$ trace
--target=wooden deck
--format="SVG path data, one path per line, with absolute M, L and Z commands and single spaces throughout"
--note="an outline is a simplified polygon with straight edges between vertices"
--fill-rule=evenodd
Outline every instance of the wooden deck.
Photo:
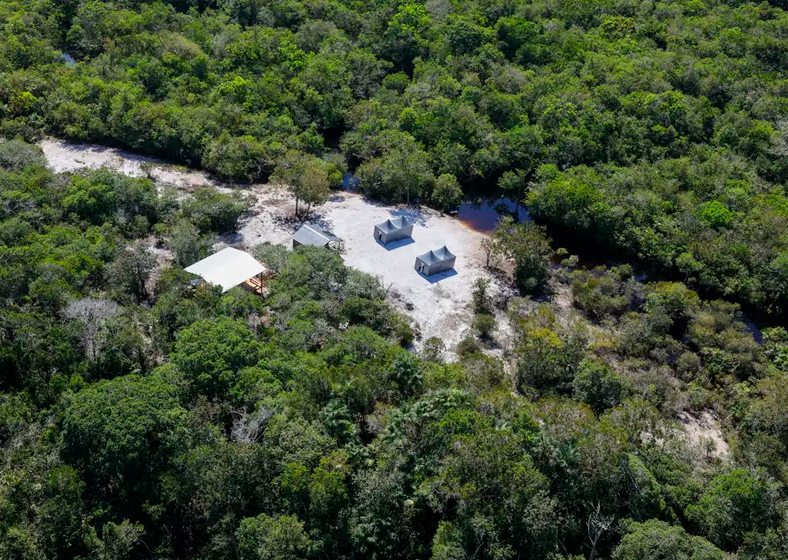
M 262 279 L 259 277 L 253 277 L 246 281 L 242 286 L 245 289 L 261 296 L 262 297 L 266 297 L 267 293 L 266 286 L 266 279 Z

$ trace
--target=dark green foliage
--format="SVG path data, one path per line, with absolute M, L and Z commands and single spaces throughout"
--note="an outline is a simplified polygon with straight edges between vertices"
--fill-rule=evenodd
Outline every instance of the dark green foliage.
M 521 320 L 518 344 L 516 348 L 517 356 L 517 377 L 520 390 L 527 395 L 532 388 L 542 394 L 551 393 L 567 394 L 571 392 L 572 383 L 578 368 L 585 355 L 587 340 L 586 334 L 579 325 L 571 328 L 561 327 L 557 324 L 557 318 L 548 310 L 540 309 L 539 313 Z
M 259 517 L 243 519 L 238 530 L 238 545 L 239 557 L 243 560 L 297 560 L 304 557 L 308 548 L 309 540 L 303 529 L 303 525 L 295 516 L 279 516 L 272 518 L 262 513 Z
M 184 219 L 177 222 L 169 232 L 168 241 L 169 248 L 173 251 L 176 263 L 183 268 L 187 267 L 206 257 L 210 247 L 210 238 L 207 236 L 201 236 L 198 228 L 188 220 Z
M 0 142 L 0 167 L 6 170 L 14 172 L 23 170 L 28 167 L 37 166 L 46 166 L 46 160 L 41 150 L 36 146 L 27 143 L 19 139 L 14 139 Z
M 110 284 L 117 287 L 122 293 L 131 294 L 139 303 L 148 297 L 147 285 L 152 271 L 156 263 L 156 259 L 149 249 L 140 243 L 138 243 L 120 251 L 108 268 L 108 276 Z
M 493 315 L 481 313 L 474 318 L 473 327 L 478 331 L 481 338 L 486 339 L 490 339 L 496 327 L 496 321 Z
M 186 218 L 190 221 L 203 233 L 211 231 L 219 233 L 224 233 L 234 231 L 241 216 L 247 209 L 248 201 L 244 195 L 237 191 L 230 193 L 222 193 L 210 188 L 200 188 L 194 192 L 190 199 L 184 202 L 182 210 Z
M 179 333 L 175 341 L 170 357 L 182 372 L 195 394 L 201 394 L 211 398 L 226 398 L 229 390 L 238 380 L 240 371 L 246 367 L 255 365 L 261 356 L 261 347 L 248 327 L 239 321 L 226 318 L 216 321 L 197 321 Z
M 82 176 L 78 174 L 72 178 L 63 199 L 64 212 L 97 225 L 107 222 L 112 222 L 133 236 L 145 235 L 150 226 L 158 221 L 158 198 L 154 184 L 148 179 L 130 178 L 102 168 Z
M 219 138 L 208 144 L 202 159 L 202 165 L 213 171 L 224 180 L 245 182 L 259 179 L 271 173 L 274 168 L 276 153 L 271 153 L 264 144 L 251 136 L 232 137 L 225 131 Z M 233 90 L 235 96 L 244 95 L 238 91 L 247 89 L 248 82 L 240 78 L 235 78 L 230 84 L 226 84 L 223 93 Z
M 432 194 L 432 202 L 438 207 L 443 210 L 452 210 L 456 208 L 462 200 L 462 190 L 456 178 L 450 174 L 442 174 L 436 179 Z
M 631 523 L 628 527 L 628 534 L 623 537 L 620 545 L 615 549 L 613 557 L 616 560 L 642 560 L 646 558 L 657 560 L 724 560 L 725 554 L 703 538 L 687 534 L 683 528 L 672 526 L 662 521 L 653 519 L 643 523 Z
M 101 381 L 80 392 L 71 399 L 62 416 L 63 459 L 76 466 L 89 483 L 92 492 L 102 494 L 119 504 L 141 504 L 156 483 L 156 477 L 177 450 L 179 430 L 185 421 L 185 411 L 178 404 L 174 387 L 158 375 L 149 377 L 127 376 L 108 381 Z
M 498 252 L 513 262 L 515 283 L 522 294 L 532 294 L 541 291 L 544 287 L 548 277 L 551 263 L 550 259 L 553 253 L 545 229 L 530 222 L 523 224 L 517 224 L 511 218 L 507 217 L 501 221 L 496 229 L 495 235 Z
M 619 316 L 632 307 L 638 296 L 635 283 L 629 282 L 631 275 L 631 270 L 625 265 L 620 268 L 615 267 L 608 272 L 603 266 L 593 271 L 576 271 L 571 274 L 570 278 L 572 293 L 575 303 L 578 307 L 595 319 L 601 320 L 610 316 Z
M 573 396 L 591 406 L 594 411 L 598 414 L 619 404 L 628 393 L 627 381 L 612 368 L 603 362 L 587 360 L 581 364 L 573 381 Z
M 687 507 L 687 516 L 698 525 L 710 541 L 725 549 L 732 549 L 741 545 L 746 534 L 755 531 L 761 532 L 774 523 L 777 512 L 775 508 L 779 499 L 779 486 L 768 480 L 765 473 L 739 468 L 718 475 L 712 479 L 696 504 Z

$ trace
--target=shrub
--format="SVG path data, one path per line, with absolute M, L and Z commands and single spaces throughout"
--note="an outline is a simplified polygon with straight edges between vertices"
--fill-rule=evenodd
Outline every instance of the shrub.
M 595 413 L 599 414 L 605 410 L 616 406 L 621 402 L 628 392 L 626 380 L 611 367 L 603 362 L 595 360 L 585 360 L 580 366 L 572 384 L 574 397 L 590 405 Z
M 219 233 L 225 233 L 235 231 L 240 217 L 248 209 L 250 202 L 245 195 L 237 191 L 229 193 L 222 193 L 210 187 L 205 187 L 195 191 L 192 196 L 183 203 L 182 209 L 184 216 L 190 220 L 201 232 L 205 233 L 211 231 Z
M 46 165 L 46 159 L 42 151 L 39 147 L 19 139 L 4 141 L 0 141 L 0 167 L 9 171 L 19 171 L 27 167 L 34 166 L 40 166 L 42 167 Z
M 493 331 L 496 329 L 497 324 L 494 316 L 482 313 L 476 316 L 473 322 L 473 326 L 478 332 L 481 338 L 486 339 L 491 339 Z
M 436 180 L 431 197 L 432 202 L 439 208 L 443 210 L 450 210 L 457 207 L 462 201 L 463 192 L 456 177 L 450 174 L 442 174 Z

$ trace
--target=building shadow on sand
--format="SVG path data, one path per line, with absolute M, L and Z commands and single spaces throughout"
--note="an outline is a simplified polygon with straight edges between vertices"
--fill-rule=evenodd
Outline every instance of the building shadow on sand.
M 416 270 L 413 270 L 420 276 L 431 284 L 434 284 L 452 277 L 458 275 L 457 271 L 454 269 L 450 269 L 450 270 L 435 274 L 431 276 L 426 276 Z
M 391 242 L 387 244 L 383 244 L 382 242 L 375 238 L 376 243 L 383 248 L 388 251 L 392 251 L 412 244 L 416 242 L 410 237 Z

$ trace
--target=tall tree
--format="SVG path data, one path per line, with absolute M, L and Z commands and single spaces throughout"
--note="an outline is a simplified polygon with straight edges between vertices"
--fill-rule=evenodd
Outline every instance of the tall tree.
M 312 206 L 323 204 L 328 200 L 331 186 L 341 181 L 341 175 L 335 165 L 314 156 L 291 150 L 287 152 L 285 156 L 276 168 L 271 179 L 274 182 L 284 183 L 296 199 L 295 212 L 296 217 L 300 216 L 299 209 L 300 203 L 305 203 L 307 216 Z

